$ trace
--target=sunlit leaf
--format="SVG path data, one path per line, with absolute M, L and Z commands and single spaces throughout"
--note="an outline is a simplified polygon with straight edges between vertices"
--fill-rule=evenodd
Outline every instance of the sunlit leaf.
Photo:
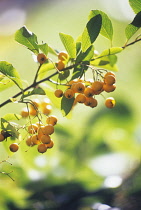
M 45 77 L 47 72 L 55 68 L 55 64 L 51 63 L 44 63 L 40 68 L 39 72 L 38 73 L 38 79 L 41 79 Z
M 58 53 L 57 50 L 53 49 L 52 47 L 48 45 L 48 52 L 56 56 L 57 56 Z
M 102 52 L 98 57 L 110 55 L 116 54 L 121 52 L 123 49 L 122 47 L 113 47 L 108 49 L 107 49 Z
M 41 88 L 39 86 L 38 88 L 34 88 L 32 91 L 28 91 L 24 92 L 24 93 L 21 98 L 22 98 L 22 99 L 32 95 L 46 95 L 45 91 Z
M 18 114 L 10 113 L 7 114 L 2 117 L 7 121 L 20 120 L 22 116 Z
M 81 65 L 77 65 L 76 68 L 75 66 L 72 74 L 71 80 L 73 80 L 77 78 L 81 78 L 88 68 L 89 62 L 87 61 L 84 62 L 83 61 Z
M 133 10 L 136 14 L 141 11 L 141 1 L 139 0 L 129 0 L 129 3 Z
M 117 56 L 115 55 L 111 55 L 109 56 L 103 57 L 90 62 L 90 65 L 99 67 L 100 68 L 101 68 L 113 71 L 118 71 L 118 68 L 116 64 L 117 60 Z
M 13 124 L 8 122 L 8 121 L 3 118 L 1 118 L 1 129 L 7 131 L 12 137 L 17 138 L 19 137 L 19 133 L 16 128 L 16 126 L 19 126 L 15 123 L 13 123 Z
M 94 17 L 99 14 L 102 16 L 102 26 L 100 32 L 100 34 L 109 39 L 110 40 L 112 40 L 113 36 L 113 28 L 112 23 L 108 16 L 103 12 L 99 10 L 92 10 L 90 13 L 89 18 L 90 20 L 93 16 Z
M 16 31 L 15 36 L 15 40 L 19 43 L 25 46 L 34 53 L 37 54 L 39 53 L 39 49 L 37 40 L 37 36 L 32 32 L 28 30 L 24 25 L 23 27 Z
M 60 37 L 61 40 L 64 46 L 70 57 L 71 58 L 76 58 L 76 45 L 74 40 L 72 36 L 67 34 L 61 33 L 59 33 Z
M 76 59 L 76 63 L 78 63 L 82 61 L 90 61 L 94 55 L 94 48 L 92 44 L 88 49 L 84 52 L 81 51 L 77 57 Z
M 64 116 L 68 115 L 72 108 L 74 101 L 75 98 L 67 99 L 64 95 L 61 100 L 61 109 L 63 116 Z
M 2 91 L 9 88 L 10 86 L 11 88 L 14 84 L 14 82 L 10 79 L 7 77 L 6 77 L 3 75 L 4 76 L 3 79 L 0 79 L 0 91 Z
M 44 44 L 38 44 L 39 49 L 46 55 L 48 54 L 48 44 L 46 43 L 42 43 Z
M 0 61 L 0 72 L 10 79 L 11 80 L 21 89 L 22 89 L 22 82 L 20 78 L 19 74 L 16 69 L 12 66 L 13 65 L 5 61 Z
M 102 24 L 102 18 L 100 14 L 99 14 L 95 16 L 90 19 L 87 24 L 85 30 L 84 28 L 84 32 L 82 34 L 82 51 L 85 52 L 94 42 L 98 36 L 99 35 Z

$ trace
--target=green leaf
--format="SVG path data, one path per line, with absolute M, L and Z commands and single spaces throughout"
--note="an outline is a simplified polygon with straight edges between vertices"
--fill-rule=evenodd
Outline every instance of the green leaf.
M 41 64 L 43 65 L 41 66 L 39 71 L 38 74 L 38 79 L 41 79 L 45 77 L 47 72 L 53 69 L 55 69 L 55 64 L 51 63 L 43 63 L 45 64 Z
M 72 108 L 75 98 L 68 99 L 64 96 L 63 95 L 61 102 L 61 109 L 63 116 L 64 116 L 68 115 Z
M 64 70 L 66 71 L 59 72 L 59 77 L 58 75 L 59 80 L 62 80 L 60 81 L 67 79 L 69 77 L 70 73 L 70 71 L 68 70 Z
M 0 61 L 0 72 L 10 79 L 11 80 L 21 89 L 22 89 L 22 82 L 20 78 L 19 74 L 16 69 L 12 66 L 13 65 L 5 61 Z
M 58 55 L 58 51 L 54 49 L 50 46 L 48 44 L 48 52 L 56 56 Z
M 134 35 L 141 26 L 141 10 L 135 17 L 131 23 L 126 27 L 125 32 L 126 36 L 128 40 Z
M 23 27 L 16 31 L 15 36 L 15 40 L 19 43 L 25 46 L 34 53 L 37 54 L 39 53 L 37 38 L 37 37 L 34 33 L 30 31 L 24 26 Z
M 108 16 L 103 12 L 99 10 L 92 10 L 90 13 L 89 18 L 90 20 L 93 16 L 94 17 L 99 14 L 102 16 L 102 25 L 101 29 L 100 34 L 112 41 L 113 35 L 113 28 L 112 23 Z
M 82 61 L 90 61 L 94 55 L 94 46 L 92 45 L 84 52 L 81 51 L 77 57 L 76 59 L 76 63 L 78 63 Z
M 81 65 L 77 65 L 76 68 L 75 66 L 72 74 L 71 80 L 73 80 L 77 78 L 81 78 L 86 71 L 89 67 L 88 68 L 89 62 L 88 61 L 86 62 L 87 61 L 83 62 L 82 63 Z
M 42 43 L 44 44 L 38 44 L 39 49 L 46 55 L 48 54 L 48 48 L 49 48 L 47 43 Z
M 34 88 L 32 91 L 28 91 L 24 92 L 24 93 L 21 98 L 22 98 L 22 99 L 32 95 L 46 95 L 45 91 L 41 88 L 39 86 L 38 88 Z
M 85 52 L 94 42 L 98 36 L 99 35 L 102 24 L 102 18 L 100 14 L 97 15 L 89 20 L 89 21 L 86 26 L 86 28 L 85 28 L 83 33 L 82 34 L 82 51 Z
M 74 40 L 72 36 L 62 33 L 59 33 L 60 37 L 61 40 L 64 46 L 70 57 L 71 58 L 76 58 L 76 45 Z
M 10 87 L 14 85 L 14 82 L 8 78 L 4 75 L 0 75 L 1 76 L 3 77 L 0 77 L 0 91 L 2 91 L 9 88 Z
M 122 47 L 114 47 L 107 49 L 102 52 L 98 57 L 100 57 L 109 55 L 113 55 L 121 52 L 123 49 Z
M 7 121 L 19 120 L 23 117 L 21 115 L 12 113 L 9 113 L 3 116 L 3 118 Z
M 95 59 L 95 60 L 90 62 L 90 65 L 96 66 L 100 68 L 102 68 L 113 71 L 118 71 L 117 65 L 116 64 L 117 60 L 117 56 L 115 55 L 108 55 L 110 56 L 106 56 L 101 58 Z
M 141 11 L 141 1 L 139 0 L 129 0 L 129 3 L 133 10 L 136 14 Z
M 3 118 L 1 118 L 1 129 L 7 131 L 12 137 L 17 138 L 19 137 L 19 133 L 16 128 L 18 125 L 15 123 L 10 123 L 6 120 Z

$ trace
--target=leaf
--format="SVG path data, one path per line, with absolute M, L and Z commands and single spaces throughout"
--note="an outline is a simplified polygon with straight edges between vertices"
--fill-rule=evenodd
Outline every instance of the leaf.
M 11 88 L 14 84 L 14 82 L 8 78 L 3 75 L 3 77 L 4 78 L 0 79 L 0 91 L 2 91 L 9 88 L 10 86 Z
M 113 55 L 121 52 L 123 49 L 122 47 L 114 47 L 107 49 L 102 52 L 98 57 L 100 57 L 109 55 Z
M 100 31 L 102 24 L 102 18 L 100 14 L 98 15 L 97 15 L 89 20 L 89 21 L 86 26 L 86 28 L 85 28 L 83 33 L 82 34 L 82 51 L 84 52 L 93 44 L 100 32 Z
M 141 26 L 141 10 L 135 17 L 131 23 L 125 28 L 125 33 L 128 40 L 134 35 Z
M 48 44 L 48 52 L 56 56 L 57 56 L 58 52 L 57 54 L 57 51 L 50 46 Z
M 0 61 L 0 72 L 10 79 L 11 80 L 21 89 L 22 89 L 22 82 L 20 78 L 19 74 L 16 69 L 12 66 L 13 65 L 5 61 Z
M 38 44 L 39 49 L 46 55 L 48 54 L 48 48 L 49 48 L 47 43 L 42 43 L 44 44 Z
M 94 46 L 92 45 L 84 52 L 81 51 L 77 57 L 76 59 L 76 63 L 78 63 L 82 61 L 90 61 L 94 55 Z
M 72 108 L 74 101 L 75 98 L 67 99 L 64 95 L 61 100 L 61 109 L 63 116 L 64 116 L 68 115 Z
M 51 63 L 43 63 L 45 64 L 41 64 L 43 65 L 41 66 L 39 71 L 38 74 L 38 79 L 41 79 L 45 77 L 47 72 L 53 69 L 55 69 L 55 64 Z
M 78 66 L 74 67 L 73 73 L 71 79 L 72 80 L 76 79 L 77 78 L 81 78 L 86 71 L 89 67 L 88 68 L 89 62 L 88 61 L 86 62 L 87 61 L 81 63 L 83 64 L 80 65 L 76 65 Z
M 15 40 L 19 43 L 25 46 L 34 53 L 37 54 L 39 53 L 39 49 L 37 40 L 37 36 L 32 32 L 28 30 L 24 25 L 23 27 L 16 31 L 15 36 Z
M 34 88 L 32 91 L 28 91 L 24 92 L 24 93 L 21 98 L 22 98 L 22 99 L 32 95 L 46 95 L 45 91 L 41 88 L 39 86 L 38 88 Z
M 113 71 L 118 71 L 117 65 L 116 64 L 117 60 L 117 56 L 115 55 L 108 55 L 110 56 L 106 56 L 101 58 L 95 59 L 95 60 L 90 62 L 90 65 L 96 66 L 102 68 Z
M 112 23 L 108 16 L 103 12 L 99 10 L 92 10 L 90 13 L 89 18 L 90 20 L 93 16 L 94 17 L 99 14 L 102 16 L 102 28 L 101 26 L 100 34 L 112 41 L 113 35 L 113 28 Z
M 74 40 L 72 36 L 62 33 L 59 33 L 60 37 L 61 40 L 64 46 L 70 57 L 71 58 L 76 58 L 76 45 Z
M 67 79 L 69 77 L 70 73 L 70 71 L 69 70 L 65 70 L 65 71 L 60 72 L 58 76 L 59 80 L 62 80 L 60 81 Z
M 141 1 L 139 0 L 129 0 L 129 3 L 133 10 L 136 14 L 141 11 Z
M 12 113 L 9 113 L 3 116 L 3 118 L 7 121 L 19 120 L 23 117 L 21 115 Z
M 12 137 L 17 138 L 19 137 L 19 133 L 16 129 L 16 126 L 19 126 L 15 123 L 13 123 L 13 125 L 3 118 L 1 118 L 1 129 L 7 131 Z

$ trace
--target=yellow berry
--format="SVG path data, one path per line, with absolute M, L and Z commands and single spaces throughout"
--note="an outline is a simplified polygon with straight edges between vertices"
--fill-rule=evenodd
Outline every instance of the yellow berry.
M 65 68 L 65 63 L 61 60 L 59 60 L 56 64 L 56 66 L 59 71 Z
M 28 107 L 24 107 L 21 111 L 21 115 L 24 119 L 25 118 L 29 116 L 29 110 L 26 108 Z
M 58 58 L 59 60 L 63 61 L 67 59 L 68 59 L 68 55 L 67 52 L 63 51 L 61 51 L 60 53 L 59 51 Z
M 52 106 L 51 105 L 47 105 L 43 108 L 42 109 L 42 113 L 46 115 L 49 115 L 50 114 L 52 110 Z

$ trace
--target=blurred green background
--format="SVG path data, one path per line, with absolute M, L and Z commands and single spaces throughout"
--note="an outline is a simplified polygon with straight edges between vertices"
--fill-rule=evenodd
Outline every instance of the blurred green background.
M 118 55 L 118 66 L 119 70 L 116 74 L 117 82 L 117 88 L 115 92 L 111 94 L 116 100 L 116 107 L 110 111 L 104 107 L 104 98 L 99 96 L 99 104 L 97 108 L 93 109 L 79 105 L 74 108 L 70 119 L 63 117 L 60 110 L 53 107 L 53 113 L 58 117 L 59 122 L 55 130 L 53 137 L 55 144 L 54 148 L 41 156 L 34 147 L 25 152 L 26 148 L 22 142 L 19 151 L 13 155 L 9 154 L 5 147 L 10 144 L 8 141 L 0 145 L 0 161 L 6 160 L 10 156 L 8 160 L 12 165 L 7 162 L 0 163 L 0 171 L 7 173 L 13 171 L 10 175 L 15 181 L 11 179 L 3 173 L 0 174 L 0 209 L 5 210 L 28 209 L 43 210 L 41 209 L 80 210 L 88 210 L 93 209 L 100 210 L 100 204 L 102 210 L 106 210 L 112 206 L 123 210 L 138 209 L 134 205 L 141 205 L 138 199 L 135 203 L 128 206 L 127 201 L 132 193 L 138 193 L 139 198 L 141 189 L 139 177 L 140 173 L 141 135 L 141 110 L 140 106 L 141 98 L 140 92 L 141 90 L 140 81 L 141 73 L 140 69 L 141 63 L 140 54 L 141 42 L 138 43 L 125 49 L 122 53 Z M 40 41 L 46 42 L 54 48 L 60 50 L 64 50 L 59 37 L 59 32 L 63 32 L 71 35 L 76 39 L 82 32 L 85 26 L 90 10 L 97 9 L 104 11 L 111 18 L 114 29 L 114 35 L 113 46 L 123 46 L 126 40 L 124 32 L 126 25 L 132 21 L 134 15 L 127 1 L 97 0 L 80 1 L 56 0 L 49 1 L 45 0 L 36 1 L 32 0 L 28 1 L 24 0 L 4 0 L 0 2 L 0 58 L 9 62 L 19 71 L 21 78 L 31 83 L 36 72 L 37 66 L 28 50 L 18 44 L 14 40 L 14 35 L 15 31 L 24 25 L 31 31 L 35 33 Z M 5 107 L 1 108 L 0 113 L 1 117 L 8 113 L 15 113 L 19 114 L 22 106 L 18 104 L 7 104 Z M 110 42 L 100 35 L 95 44 L 95 49 L 101 52 L 110 46 Z M 13 95 L 19 90 L 15 86 L 0 93 L 0 103 Z M 109 96 L 109 93 L 104 93 L 105 97 Z

